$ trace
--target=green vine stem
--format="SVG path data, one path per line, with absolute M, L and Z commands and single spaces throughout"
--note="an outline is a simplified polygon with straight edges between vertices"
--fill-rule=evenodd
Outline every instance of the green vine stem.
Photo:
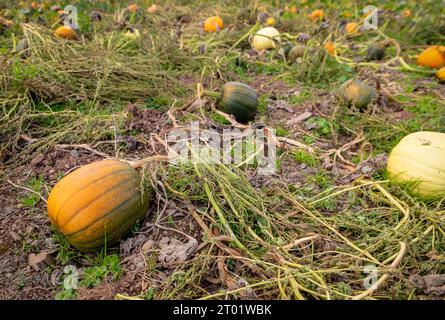
M 231 50 L 232 50 L 237 47 L 240 43 L 246 39 L 252 34 L 259 30 L 261 26 L 261 24 L 257 21 L 255 25 L 245 34 L 238 40 L 234 43 L 230 49 Z

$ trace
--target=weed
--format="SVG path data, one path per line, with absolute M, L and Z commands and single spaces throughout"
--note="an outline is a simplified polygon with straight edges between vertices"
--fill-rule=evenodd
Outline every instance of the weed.
M 122 269 L 120 265 L 120 260 L 118 255 L 106 255 L 103 259 L 99 259 L 98 264 L 94 266 L 88 268 L 84 270 L 83 276 L 80 282 L 81 286 L 89 288 L 94 287 L 100 284 L 105 278 L 109 277 L 113 280 L 117 280 L 120 276 L 122 272 Z
M 34 177 L 30 179 L 28 183 L 28 187 L 34 191 L 35 193 L 28 192 L 26 196 L 20 198 L 20 202 L 23 206 L 28 207 L 34 207 L 41 199 L 40 193 L 42 188 L 44 185 L 44 180 L 43 176 L 38 176 L 40 177 Z
M 319 160 L 313 155 L 310 154 L 304 150 L 296 150 L 298 151 L 294 151 L 293 154 L 295 161 L 300 162 L 298 163 L 303 163 L 311 167 L 314 167 L 318 165 L 319 164 Z

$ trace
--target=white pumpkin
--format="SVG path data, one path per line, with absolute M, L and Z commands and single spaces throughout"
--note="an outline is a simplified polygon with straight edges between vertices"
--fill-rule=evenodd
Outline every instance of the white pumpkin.
M 252 46 L 255 50 L 259 51 L 276 48 L 276 45 L 274 40 L 279 41 L 280 39 L 280 34 L 278 30 L 272 27 L 267 27 L 258 31 L 253 37 L 252 42 Z
M 123 34 L 124 37 L 131 40 L 138 40 L 140 37 L 140 33 L 138 29 L 134 28 L 131 30 L 129 30 L 124 33 Z
M 428 199 L 439 199 L 445 197 L 445 133 L 425 131 L 421 132 L 416 132 L 405 136 L 391 152 L 388 160 L 387 169 L 391 180 L 400 183 L 407 184 L 408 186 L 412 183 L 412 191 Z

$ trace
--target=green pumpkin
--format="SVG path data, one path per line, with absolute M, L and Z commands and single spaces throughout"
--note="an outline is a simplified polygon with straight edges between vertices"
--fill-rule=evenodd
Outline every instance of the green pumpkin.
M 300 62 L 304 55 L 307 47 L 300 45 L 298 46 L 296 46 L 291 49 L 288 54 L 288 61 L 292 63 Z
M 284 56 L 287 61 L 289 53 L 295 46 L 290 42 L 287 42 L 280 50 L 281 50 L 281 54 Z
M 254 89 L 247 85 L 239 82 L 229 82 L 224 84 L 222 88 L 222 95 L 220 100 L 218 104 L 218 108 L 222 111 L 229 114 L 233 115 L 238 122 L 245 123 L 249 121 L 254 119 L 257 113 L 258 109 L 258 100 L 256 92 Z
M 369 46 L 367 50 L 366 60 L 368 61 L 377 60 L 381 60 L 383 59 L 385 55 L 386 45 L 381 43 L 379 44 L 374 44 Z
M 357 80 L 350 79 L 345 82 L 340 86 L 339 91 L 339 95 L 345 100 L 349 103 L 356 106 L 357 108 L 362 109 L 366 108 L 369 103 L 376 97 L 376 92 L 374 88 L 369 86 L 361 81 Z

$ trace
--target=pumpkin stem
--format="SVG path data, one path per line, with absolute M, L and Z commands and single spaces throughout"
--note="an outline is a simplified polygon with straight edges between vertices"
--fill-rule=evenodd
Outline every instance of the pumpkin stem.
M 133 162 L 129 162 L 130 165 L 135 169 L 139 168 L 145 164 L 150 162 L 159 161 L 167 161 L 171 159 L 169 156 L 161 155 L 154 155 L 156 156 L 152 156 Z

